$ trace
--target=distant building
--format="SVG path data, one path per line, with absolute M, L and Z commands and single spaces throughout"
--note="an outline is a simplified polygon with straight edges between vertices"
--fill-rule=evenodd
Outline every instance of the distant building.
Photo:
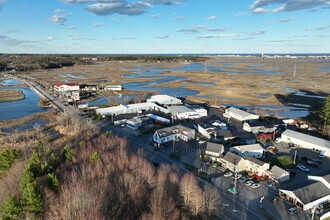
M 61 83 L 57 83 L 54 87 L 54 90 L 61 92 L 62 91 L 79 91 L 79 84 L 77 83 L 69 83 L 65 84 Z
M 168 124 L 172 123 L 171 122 L 170 120 L 159 116 L 154 114 L 147 114 L 146 116 L 156 121 L 156 123 L 163 124 L 163 125 Z
M 243 129 L 249 132 L 256 133 L 262 132 L 265 133 L 271 133 L 275 131 L 278 127 L 278 126 L 286 124 L 282 121 L 284 120 L 279 120 L 267 121 L 263 120 L 265 121 L 246 121 L 243 125 Z
M 184 140 L 182 141 L 187 141 L 195 139 L 195 130 L 182 125 L 178 125 L 176 126 L 170 127 L 158 130 L 153 134 L 153 140 L 157 146 L 159 146 L 163 143 L 175 140 L 175 141 Z
M 181 105 L 182 103 L 180 99 L 167 95 L 154 95 L 145 101 L 147 102 L 154 103 L 166 106 L 175 105 Z
M 254 158 L 261 158 L 263 155 L 264 150 L 261 146 L 260 144 L 253 144 L 249 145 L 244 145 L 232 147 L 230 148 L 230 152 L 234 152 L 238 154 L 239 156 L 244 157 L 248 155 Z
M 269 170 L 269 174 L 270 178 L 274 180 L 274 181 L 279 183 L 282 182 L 290 180 L 290 176 L 289 172 L 288 172 L 285 170 L 275 165 L 274 165 L 270 171 Z
M 253 120 L 258 120 L 259 118 L 259 116 L 251 113 L 249 113 L 245 111 L 232 107 L 225 109 L 225 111 L 224 116 L 230 118 L 234 118 L 240 121 Z
M 136 117 L 129 119 L 126 121 L 126 125 L 129 129 L 130 128 L 134 130 L 137 130 L 142 124 L 142 120 L 140 118 Z
M 279 190 L 279 196 L 284 199 L 295 205 L 302 211 L 306 211 L 311 210 L 315 207 L 323 203 L 327 204 L 330 200 L 330 174 L 322 176 L 308 176 L 308 180 L 303 182 L 299 184 L 293 185 Z
M 94 91 L 98 90 L 98 86 L 96 85 L 82 84 L 80 84 L 79 87 L 80 90 L 89 91 Z
M 217 160 L 224 151 L 224 146 L 222 144 L 218 144 L 210 142 L 207 142 L 206 148 L 205 151 L 205 155 L 209 157 L 213 160 Z
M 173 118 L 176 119 L 196 119 L 205 116 L 205 114 L 202 110 L 196 111 L 185 106 L 179 105 L 181 106 L 172 106 L 168 107 L 168 109 L 171 113 Z M 206 114 L 207 116 L 207 113 Z
M 257 175 L 261 176 L 265 174 L 268 174 L 268 171 L 270 167 L 270 164 L 257 159 L 252 157 L 248 155 L 244 157 L 245 161 L 245 171 L 246 171 L 257 174 Z
M 104 90 L 108 91 L 112 90 L 117 91 L 119 91 L 123 89 L 123 86 L 119 84 L 107 84 L 104 88 Z
M 281 136 L 283 141 L 288 143 L 292 143 L 297 145 L 300 147 L 311 150 L 318 153 L 323 152 L 325 156 L 330 156 L 330 141 L 316 137 L 299 132 L 288 129 L 286 129 L 282 134 Z
M 187 107 L 192 110 L 193 110 L 199 114 L 201 118 L 202 117 L 206 117 L 207 115 L 207 110 L 203 107 L 199 105 L 184 105 Z

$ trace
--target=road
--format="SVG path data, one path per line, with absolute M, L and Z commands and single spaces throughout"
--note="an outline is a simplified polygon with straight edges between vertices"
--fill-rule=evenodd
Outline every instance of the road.
M 240 196 L 240 198 L 235 197 L 226 190 L 229 186 L 222 185 L 223 183 L 216 180 L 207 180 L 197 177 L 199 185 L 203 187 L 208 186 L 217 190 L 222 198 L 222 206 L 214 212 L 222 219 L 247 219 L 262 220 L 266 218 L 261 212 L 258 201 L 249 201 Z M 174 164 L 180 169 L 179 175 L 181 176 L 185 173 L 192 173 L 186 169 L 185 165 L 179 161 L 170 158 L 169 155 L 160 151 L 156 151 L 151 147 L 146 146 L 149 137 L 148 135 L 137 137 L 127 136 L 122 128 L 117 126 L 112 125 L 107 121 L 96 121 L 95 124 L 100 127 L 102 132 L 111 130 L 116 135 L 126 138 L 130 143 L 132 150 L 136 151 L 140 148 L 144 149 L 146 158 L 151 162 Z M 7 75 L 7 77 L 24 82 L 46 99 L 57 109 L 65 113 L 79 115 L 79 116 L 86 117 L 83 113 L 71 106 L 68 106 L 63 103 L 57 98 L 48 93 L 44 88 L 37 84 L 18 77 Z

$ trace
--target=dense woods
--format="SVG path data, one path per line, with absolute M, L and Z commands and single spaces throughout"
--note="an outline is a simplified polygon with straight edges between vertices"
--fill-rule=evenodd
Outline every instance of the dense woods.
M 185 56 L 163 55 L 78 55 L 70 55 L 62 54 L 64 55 L 56 54 L 52 55 L 48 54 L 0 54 L 0 71 L 5 70 L 3 69 L 10 70 L 14 69 L 17 71 L 29 71 L 39 69 L 44 69 L 59 68 L 67 66 L 71 66 L 75 64 L 86 65 L 91 65 L 96 63 L 100 61 L 128 61 L 151 62 L 185 62 L 183 61 L 199 62 L 204 61 L 207 57 L 191 56 Z
M 41 141 L 36 141 L 30 153 L 21 154 L 15 149 L 10 154 L 8 150 L 1 151 L 1 155 L 9 155 L 10 169 L 6 168 L 6 173 L 0 179 L 0 217 L 4 219 L 17 219 L 26 218 L 39 219 L 43 218 L 48 219 L 200 219 L 217 218 L 212 215 L 212 211 L 218 208 L 221 199 L 217 191 L 210 188 L 201 189 L 194 174 L 187 173 L 180 175 L 177 167 L 164 164 L 157 168 L 145 159 L 143 151 L 139 149 L 136 154 L 130 150 L 130 146 L 125 139 L 114 136 L 111 131 L 104 134 L 99 133 L 97 129 L 90 129 L 86 130 L 77 130 L 72 134 L 72 138 L 63 146 L 50 145 Z M 68 116 L 60 115 L 57 120 L 58 125 L 65 131 L 66 127 L 80 123 Z

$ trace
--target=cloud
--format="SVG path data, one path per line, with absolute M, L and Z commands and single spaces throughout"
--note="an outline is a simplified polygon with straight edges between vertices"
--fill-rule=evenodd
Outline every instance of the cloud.
M 218 31 L 222 32 L 223 31 L 230 30 L 227 28 L 208 28 L 205 30 L 210 31 L 214 31 L 212 32 Z
M 121 18 L 117 17 L 118 18 L 110 18 L 107 20 L 116 21 L 120 21 L 125 19 Z
M 305 35 L 302 34 L 298 35 L 293 35 L 293 37 L 308 37 L 308 35 Z
M 276 39 L 274 40 L 266 40 L 261 42 L 272 42 L 276 43 L 287 42 L 291 42 L 295 40 L 280 39 Z
M 294 11 L 306 9 L 312 9 L 316 7 L 325 5 L 329 5 L 329 0 L 255 0 L 253 4 L 250 7 L 250 9 L 254 9 L 252 13 L 263 13 L 272 12 L 274 13 L 286 11 L 286 12 L 290 11 Z M 281 6 L 277 8 L 271 9 L 267 9 L 263 8 L 264 6 L 277 5 L 281 3 Z
M 67 28 L 69 29 L 76 29 L 78 27 L 74 26 L 70 26 L 70 27 Z
M 110 38 L 110 40 L 133 40 L 137 38 L 134 37 L 121 37 L 117 38 Z
M 57 39 L 53 36 L 50 36 L 48 37 L 43 41 L 48 42 L 53 41 Z
M 324 30 L 330 27 L 330 25 L 326 25 L 328 26 L 317 27 L 317 28 L 306 29 L 305 31 L 319 31 Z
M 243 16 L 249 14 L 244 12 L 239 11 L 239 12 L 234 15 L 237 17 Z
M 185 34 L 191 34 L 200 33 L 201 31 L 199 29 L 195 28 L 179 28 L 181 29 L 177 29 L 176 32 L 181 32 Z
M 321 38 L 325 37 L 329 38 L 330 36 L 330 35 L 317 35 L 317 37 L 321 37 Z
M 40 43 L 40 41 L 24 40 L 12 38 L 9 37 L 4 35 L 0 35 L 0 44 L 4 44 L 3 45 L 15 47 L 16 46 L 30 46 L 32 44 Z
M 103 16 L 113 14 L 119 14 L 132 16 L 139 15 L 145 13 L 147 8 L 151 8 L 150 4 L 146 3 L 140 2 L 129 4 L 125 1 L 115 1 L 111 3 L 98 3 L 85 7 L 85 11 L 86 10 L 96 15 Z
M 243 38 L 236 38 L 231 40 L 244 40 L 255 39 L 255 37 L 245 37 Z
M 157 18 L 163 15 L 161 14 L 154 14 L 156 15 L 152 15 L 151 18 Z
M 217 16 L 211 16 L 206 19 L 208 20 L 213 20 L 217 18 Z
M 86 37 L 82 36 L 78 35 L 80 36 L 70 38 L 69 40 L 95 40 L 95 38 L 90 37 Z
M 262 22 L 268 23 L 283 22 L 288 22 L 296 19 L 294 18 L 296 17 L 288 17 L 290 18 L 276 20 L 268 21 L 264 21 Z
M 2 5 L 2 4 L 8 0 L 0 0 L 0 10 Z
M 181 4 L 185 1 L 183 0 L 144 0 L 147 2 L 153 4 L 157 4 L 170 5 L 174 5 Z
M 237 36 L 241 35 L 241 33 L 234 33 L 230 34 L 215 34 L 203 35 L 197 37 L 199 38 L 211 38 L 222 37 Z
M 260 30 L 262 31 L 258 31 L 250 33 L 250 35 L 261 35 L 266 33 L 266 31 L 264 30 Z
M 177 17 L 171 19 L 173 20 L 185 20 L 185 17 L 181 16 Z
M 61 25 L 65 25 L 63 24 L 68 20 L 63 16 L 59 15 L 55 15 L 53 16 L 47 20 L 55 24 Z
M 59 14 L 64 13 L 64 10 L 60 9 L 56 9 L 54 12 L 55 14 Z
M 100 27 L 106 25 L 103 23 L 96 23 L 92 25 L 95 27 Z
M 80 34 L 69 34 L 70 37 L 74 37 L 81 36 Z
M 203 25 L 197 25 L 199 26 L 194 26 L 191 28 L 203 29 L 206 27 Z
M 160 36 L 156 36 L 156 38 L 161 39 L 165 39 L 172 38 L 172 36 L 166 35 L 158 35 Z
M 8 34 L 20 32 L 19 30 L 7 30 L 2 33 L 4 34 Z

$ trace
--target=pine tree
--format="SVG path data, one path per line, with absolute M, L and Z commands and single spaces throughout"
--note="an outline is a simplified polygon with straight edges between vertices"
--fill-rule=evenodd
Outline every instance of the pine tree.
M 43 210 L 43 206 L 42 208 L 43 202 L 40 188 L 37 184 L 37 178 L 36 180 L 32 182 L 28 182 L 22 192 L 22 196 L 21 199 L 23 207 L 25 211 L 33 213 L 37 216 L 41 214 Z
M 60 188 L 60 182 L 55 174 L 56 173 L 49 173 L 48 175 L 47 173 L 47 178 L 46 180 L 48 187 L 56 192 L 58 192 L 58 191 Z
M 0 208 L 0 214 L 2 219 L 7 220 L 11 220 L 20 219 L 20 217 L 22 214 L 22 208 L 17 200 L 15 195 L 12 196 L 7 198 L 4 202 Z

